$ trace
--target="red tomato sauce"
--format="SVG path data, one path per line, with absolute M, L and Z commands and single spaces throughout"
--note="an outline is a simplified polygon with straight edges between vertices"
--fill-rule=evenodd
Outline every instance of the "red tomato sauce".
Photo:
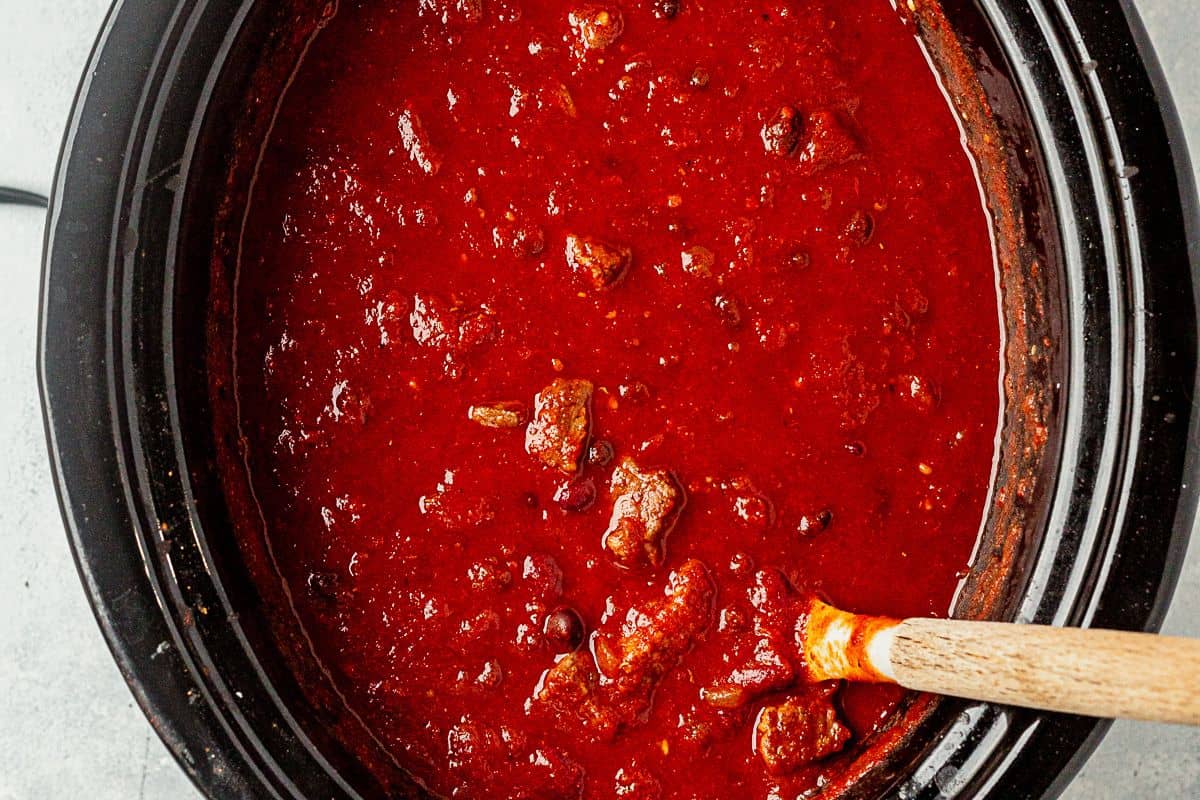
M 465 797 L 792 797 L 832 777 L 894 713 L 903 693 L 877 686 L 807 686 L 788 644 L 790 598 L 816 594 L 853 611 L 897 616 L 945 615 L 971 558 L 987 496 L 999 416 L 999 320 L 990 225 L 956 119 L 904 16 L 884 0 L 826 1 L 643 0 L 581 5 L 494 0 L 344 1 L 309 49 L 282 103 L 253 188 L 240 252 L 236 318 L 236 388 L 246 462 L 276 561 L 315 652 L 352 708 L 406 770 L 437 794 Z

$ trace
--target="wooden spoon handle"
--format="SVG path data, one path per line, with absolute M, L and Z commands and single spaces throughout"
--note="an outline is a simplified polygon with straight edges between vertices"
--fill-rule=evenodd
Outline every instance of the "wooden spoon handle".
M 936 619 L 907 619 L 875 633 L 870 652 L 875 668 L 884 677 L 910 689 L 980 700 L 1099 717 L 1126 718 L 1200 725 L 1200 640 L 1117 631 Z

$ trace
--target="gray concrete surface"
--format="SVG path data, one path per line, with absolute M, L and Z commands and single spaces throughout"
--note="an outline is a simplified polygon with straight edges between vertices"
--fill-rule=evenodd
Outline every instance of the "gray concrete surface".
M 90 615 L 65 542 L 48 472 L 34 373 L 37 290 L 44 215 L 38 210 L 0 207 L 0 467 L 0 703 L 0 800 L 56 800 L 60 798 L 172 800 L 197 797 L 130 699 Z M 109 0 L 0 0 L 0 183 L 47 191 L 70 101 Z M 1127 798 L 1200 798 L 1200 730 L 1119 722 L 1064 796 L 1073 800 L 1115 800 Z M 1200 147 L 1200 53 L 1194 43 L 1200 31 L 1200 4 L 1193 0 L 1138 0 L 1194 146 Z M 1166 628 L 1173 633 L 1200 635 L 1200 543 L 1194 542 Z

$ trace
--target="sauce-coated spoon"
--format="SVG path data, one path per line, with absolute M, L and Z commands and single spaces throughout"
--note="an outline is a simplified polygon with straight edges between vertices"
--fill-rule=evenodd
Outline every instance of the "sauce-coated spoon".
M 993 622 L 914 618 L 901 620 L 852 614 L 813 600 L 803 636 L 806 664 L 810 678 L 894 683 L 909 689 L 986 701 L 1098 717 L 1134 719 L 1200 725 L 1200 640 L 1118 631 Z

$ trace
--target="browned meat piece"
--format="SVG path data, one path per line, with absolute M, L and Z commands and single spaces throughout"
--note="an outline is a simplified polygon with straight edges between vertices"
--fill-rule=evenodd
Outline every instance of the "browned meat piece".
M 612 476 L 610 490 L 614 498 L 612 515 L 603 539 L 604 547 L 618 564 L 626 568 L 657 567 L 663 563 L 665 552 L 665 541 L 684 503 L 683 491 L 666 470 L 643 470 L 629 458 L 624 458 L 615 468 Z
M 527 427 L 525 444 L 527 452 L 549 466 L 567 474 L 576 473 L 589 436 L 590 420 L 589 407 L 594 385 L 589 381 L 577 379 L 557 379 L 536 396 L 534 417 Z
M 601 637 L 596 640 L 597 661 L 605 677 L 614 681 L 622 693 L 650 690 L 679 660 L 691 647 L 697 637 L 707 629 L 712 616 L 715 586 L 706 567 L 699 560 L 691 559 L 670 575 L 665 597 L 648 603 L 644 609 L 633 609 L 626 618 L 617 641 L 613 645 Z
M 482 405 L 471 405 L 468 410 L 468 419 L 486 427 L 503 429 L 519 427 L 525 420 L 525 412 L 524 407 L 521 403 L 513 401 L 507 401 Z
M 463 352 L 474 348 L 489 341 L 495 336 L 496 328 L 493 312 L 485 307 L 477 310 L 459 312 L 458 336 L 455 345 L 457 352 Z
M 578 40 L 576 52 L 582 54 L 597 50 L 602 50 L 610 46 L 623 33 L 623 17 L 618 9 L 595 6 L 584 6 L 569 12 L 568 21 Z
M 731 626 L 728 643 L 724 645 L 732 668 L 729 673 L 702 691 L 702 699 L 716 708 L 737 708 L 766 693 L 790 686 L 796 680 L 798 655 L 794 641 L 794 626 L 804 600 L 794 593 L 781 574 L 773 570 L 763 570 L 755 574 L 755 582 L 748 592 L 753 620 L 753 631 L 741 631 L 742 626 Z M 732 613 L 742 613 L 735 607 L 728 610 Z
M 585 280 L 595 289 L 605 289 L 618 282 L 630 266 L 632 254 L 629 248 L 615 245 L 590 237 L 571 234 L 566 237 L 565 255 L 568 265 L 576 275 Z
M 427 175 L 435 175 L 440 168 L 442 161 L 440 156 L 433 148 L 427 133 L 417 113 L 412 108 L 406 108 L 400 114 L 397 121 L 397 125 L 401 139 L 401 144 L 411 160 Z
M 421 346 L 444 352 L 451 359 L 476 348 L 495 338 L 496 326 L 493 312 L 486 307 L 473 309 L 454 306 L 435 295 L 419 293 L 413 297 L 413 311 L 408 315 L 414 338 Z
M 795 109 L 789 106 L 783 106 L 768 118 L 762 128 L 760 134 L 765 149 L 768 153 L 780 156 L 786 156 L 795 151 L 800 141 L 802 130 L 802 122 Z
M 413 309 L 409 318 L 415 340 L 422 346 L 433 347 L 447 346 L 457 338 L 458 322 L 452 308 L 438 297 L 418 293 L 413 299 Z
M 791 685 L 795 679 L 795 669 L 777 642 L 764 639 L 756 643 L 749 659 L 741 662 L 724 680 L 702 690 L 701 698 L 714 707 L 727 709 L 738 708 L 764 694 Z M 741 659 L 741 652 L 733 652 L 733 657 Z
M 834 113 L 830 111 L 818 111 L 808 117 L 809 138 L 807 142 L 799 152 L 798 157 L 801 163 L 805 165 L 809 172 L 816 173 L 828 168 L 842 165 L 861 157 L 861 150 L 858 143 Z
M 755 741 L 757 751 L 771 775 L 784 775 L 808 763 L 824 758 L 841 750 L 852 733 L 840 719 L 831 699 L 835 687 L 831 685 L 815 688 L 807 694 L 789 698 L 780 705 L 764 707 L 758 717 Z
M 630 611 L 614 643 L 603 637 L 596 637 L 596 656 L 602 673 L 586 647 L 561 657 L 543 676 L 533 695 L 533 704 L 548 709 L 557 715 L 578 718 L 589 733 L 599 739 L 609 739 L 622 727 L 644 723 L 656 685 L 668 671 L 674 667 L 709 625 L 715 588 L 706 566 L 692 559 L 671 575 L 665 597 L 648 602 L 644 609 Z
M 544 674 L 539 686 L 534 691 L 533 700 L 558 714 L 578 717 L 589 732 L 599 739 L 608 739 L 614 735 L 621 720 L 619 712 L 602 692 L 600 676 L 590 654 L 585 649 L 572 652 L 564 656 Z

